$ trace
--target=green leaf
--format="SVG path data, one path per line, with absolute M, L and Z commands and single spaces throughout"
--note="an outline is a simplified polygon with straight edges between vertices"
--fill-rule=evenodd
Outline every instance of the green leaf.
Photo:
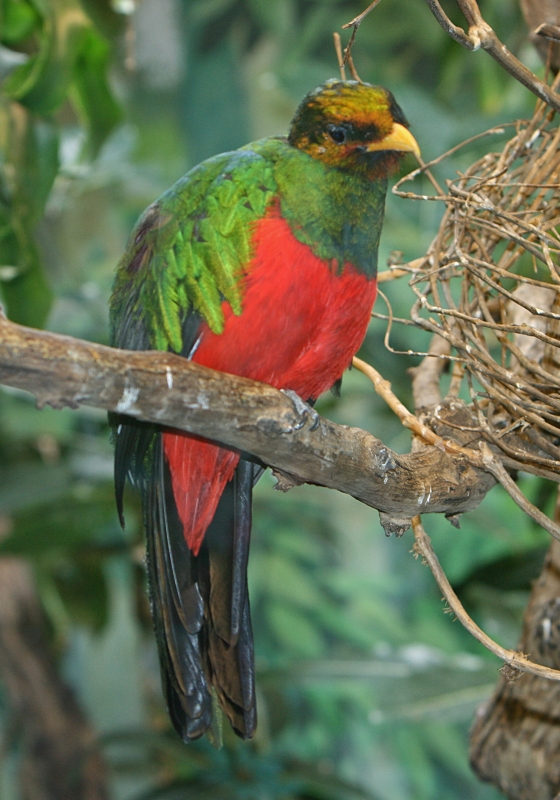
M 12 72 L 4 83 L 4 90 L 10 98 L 17 100 L 31 110 L 41 114 L 48 114 L 60 107 L 67 97 L 68 89 L 73 78 L 75 61 L 83 43 L 85 33 L 91 25 L 78 0 L 56 0 L 49 8 L 44 18 L 40 38 L 39 50 L 29 61 Z
M 21 272 L 8 282 L 4 282 L 1 286 L 2 297 L 5 303 L 8 317 L 15 322 L 32 327 L 40 328 L 44 326 L 52 304 L 52 292 L 45 275 L 43 266 L 36 247 L 32 241 L 27 240 L 23 233 L 20 251 L 17 258 L 21 265 Z
M 109 45 L 91 29 L 85 32 L 81 48 L 76 60 L 72 95 L 74 103 L 88 132 L 88 148 L 90 156 L 95 156 L 109 135 L 121 120 L 122 112 L 112 93 L 107 78 L 110 56 Z
M 6 227 L 0 241 L 0 265 L 15 268 L 4 273 L 5 279 L 0 286 L 9 318 L 21 324 L 37 327 L 44 325 L 52 303 L 52 294 L 34 236 L 35 228 L 42 215 L 59 167 L 58 152 L 58 131 L 53 123 L 40 119 L 19 104 L 11 103 L 9 109 L 9 133 L 5 159 L 12 168 L 9 204 L 6 209 Z
M 1 38 L 2 43 L 9 46 L 16 44 L 29 37 L 40 21 L 40 17 L 35 8 L 29 3 L 22 0 L 4 0 L 2 6 L 0 22 Z
M 12 166 L 13 174 L 11 189 L 11 199 L 12 227 L 18 236 L 20 223 L 25 227 L 28 236 L 43 214 L 45 206 L 59 168 L 59 159 L 58 152 L 59 142 L 58 127 L 53 123 L 43 119 L 28 111 L 21 105 L 13 103 L 9 109 L 9 133 L 6 154 L 7 161 Z

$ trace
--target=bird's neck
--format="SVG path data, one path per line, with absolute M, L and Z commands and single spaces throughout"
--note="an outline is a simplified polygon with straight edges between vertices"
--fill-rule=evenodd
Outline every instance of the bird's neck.
M 379 240 L 383 221 L 387 179 L 373 181 L 326 165 L 287 145 L 288 151 L 277 165 L 276 177 L 280 196 L 280 212 L 289 224 L 296 238 L 310 247 L 314 254 L 321 258 L 336 261 L 340 269 L 349 263 L 372 279 L 376 275 Z

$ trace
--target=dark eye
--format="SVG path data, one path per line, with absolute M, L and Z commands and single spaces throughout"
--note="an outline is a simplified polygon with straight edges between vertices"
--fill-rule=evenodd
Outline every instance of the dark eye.
M 327 126 L 327 130 L 330 136 L 337 144 L 343 144 L 346 140 L 347 133 L 344 127 L 331 124 Z

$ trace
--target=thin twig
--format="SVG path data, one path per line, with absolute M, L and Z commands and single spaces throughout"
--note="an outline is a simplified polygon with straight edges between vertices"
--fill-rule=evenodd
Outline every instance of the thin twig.
M 411 520 L 415 538 L 414 552 L 422 556 L 429 567 L 449 607 L 459 621 L 473 637 L 477 639 L 481 644 L 510 667 L 555 681 L 560 681 L 560 671 L 533 662 L 522 653 L 502 647 L 481 630 L 466 612 L 445 574 L 433 549 L 429 538 L 422 525 L 420 516 L 416 516 Z
M 485 468 L 489 471 L 504 488 L 517 505 L 529 516 L 556 539 L 560 540 L 560 527 L 541 511 L 528 501 L 501 463 L 494 455 L 486 443 L 480 442 L 480 447 Z
M 412 376 L 412 386 L 415 410 L 435 408 L 441 401 L 440 378 L 447 361 L 441 356 L 446 357 L 450 354 L 451 346 L 447 340 L 440 336 L 433 335 L 429 348 L 429 353 L 417 367 L 412 368 L 408 371 Z
M 358 82 L 363 83 L 356 69 L 351 52 L 348 46 L 345 50 L 345 60 L 348 65 L 351 74 L 353 79 Z
M 351 21 L 342 26 L 343 29 L 353 28 L 349 42 L 344 52 L 344 64 L 348 63 L 351 57 L 351 50 L 359 27 L 365 18 L 378 4 L 381 0 L 374 0 L 368 7 L 367 9 L 357 16 Z M 359 81 L 359 77 L 355 78 Z
M 415 155 L 416 158 L 423 172 L 428 178 L 432 185 L 440 196 L 445 194 L 443 190 L 439 185 L 437 181 L 420 155 Z
M 512 54 L 498 38 L 493 30 L 482 17 L 478 6 L 475 0 L 457 0 L 458 4 L 462 11 L 469 25 L 468 33 L 453 23 L 445 13 L 438 0 L 426 0 L 428 6 L 443 29 L 456 41 L 464 47 L 470 50 L 484 49 L 508 72 L 519 82 L 554 109 L 560 112 L 560 96 L 534 74 Z
M 457 455 L 465 455 L 474 466 L 485 468 L 481 454 L 473 450 L 461 446 L 450 440 L 445 439 L 435 433 L 406 408 L 391 390 L 391 384 L 381 376 L 377 370 L 359 358 L 353 357 L 352 365 L 359 370 L 371 380 L 377 394 L 382 398 L 398 417 L 403 425 L 411 430 L 413 434 L 426 442 L 447 452 Z
M 381 0 L 374 0 L 367 8 L 348 23 L 344 24 L 342 27 L 343 29 L 347 29 L 351 27 L 358 28 L 365 18 L 376 6 Z
M 334 45 L 336 53 L 342 81 L 346 81 L 345 64 L 342 51 L 341 40 L 340 34 L 338 32 L 334 32 L 333 35 Z
M 488 153 L 447 185 L 446 209 L 440 229 L 410 284 L 418 299 L 409 317 L 414 323 L 447 339 L 457 355 L 463 360 L 472 400 L 478 410 L 485 438 L 500 447 L 506 458 L 499 456 L 510 469 L 514 453 L 500 434 L 520 421 L 547 436 L 557 437 L 560 400 L 559 346 L 560 342 L 560 293 L 553 302 L 545 302 L 538 293 L 545 288 L 554 297 L 560 277 L 556 263 L 559 253 L 556 229 L 560 221 L 552 193 L 560 175 L 560 129 L 544 127 L 549 125 L 540 103 L 531 122 L 516 123 L 516 132 L 499 153 Z M 553 476 L 560 475 L 560 457 L 527 454 L 526 470 L 545 469 Z M 520 259 L 526 255 L 531 257 L 536 274 L 530 278 Z M 488 401 L 497 413 L 494 423 L 485 409 Z M 455 395 L 461 384 L 459 374 L 451 387 Z M 496 339 L 501 349 L 496 353 L 493 349 Z M 506 243 L 505 250 L 497 247 L 502 240 Z M 529 293 L 533 286 L 537 299 Z M 453 287 L 457 283 L 461 298 Z
M 410 261 L 404 264 L 389 262 L 390 268 L 377 274 L 377 284 L 393 280 L 404 276 L 413 274 L 419 271 L 426 263 L 426 256 L 421 257 Z
M 555 41 L 560 41 L 560 27 L 556 25 L 548 23 L 542 23 L 534 30 L 533 34 Z
M 426 0 L 431 11 L 440 25 L 444 30 L 449 35 L 456 41 L 462 45 L 470 49 L 474 49 L 470 40 L 469 36 L 465 33 L 463 29 L 455 25 L 451 21 L 446 15 L 438 1 L 439 0 Z
M 428 199 L 448 201 L 449 197 L 443 192 L 436 197 L 427 197 L 410 193 L 403 192 L 400 188 L 403 183 L 411 181 L 425 172 L 429 168 L 437 165 L 463 148 L 489 135 L 500 135 L 505 133 L 505 128 L 512 125 L 514 123 L 508 123 L 488 130 L 470 137 L 434 159 L 426 163 L 399 179 L 392 189 L 392 193 L 402 197 L 406 197 L 412 199 Z
M 396 268 L 392 268 L 378 273 L 377 278 L 377 284 L 382 283 L 394 280 L 410 274 L 408 270 Z

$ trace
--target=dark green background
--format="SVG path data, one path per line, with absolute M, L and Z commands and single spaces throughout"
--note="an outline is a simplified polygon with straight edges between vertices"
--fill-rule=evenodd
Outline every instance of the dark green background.
M 129 495 L 126 533 L 118 527 L 111 486 L 112 453 L 104 414 L 93 411 L 37 411 L 29 397 L 7 389 L 0 393 L 0 555 L 17 554 L 32 560 L 60 667 L 102 736 L 115 800 L 170 798 L 445 800 L 488 800 L 500 796 L 471 775 L 467 758 L 468 728 L 475 709 L 490 693 L 500 665 L 447 616 L 428 570 L 411 557 L 411 532 L 399 540 L 384 538 L 376 513 L 344 495 L 310 486 L 276 494 L 268 474 L 257 487 L 250 575 L 258 676 L 260 725 L 254 742 L 244 744 L 225 731 L 225 748 L 215 752 L 205 740 L 185 748 L 170 730 L 160 696 L 157 662 L 145 595 L 137 499 Z M 337 73 L 331 35 L 363 8 L 362 3 L 322 0 L 144 0 L 132 16 L 126 0 L 1 0 L 0 103 L 0 285 L 4 304 L 14 320 L 97 341 L 107 342 L 107 302 L 114 270 L 138 213 L 190 167 L 207 156 L 285 129 L 302 94 Z M 389 86 L 406 112 L 426 160 L 492 124 L 530 113 L 535 100 L 482 52 L 468 53 L 445 36 L 421 0 L 384 0 L 359 30 L 353 56 L 363 79 Z M 505 646 L 515 645 L 531 578 L 537 574 L 547 540 L 497 488 L 457 531 L 441 518 L 424 520 L 448 575 L 476 620 Z M 340 401 L 326 395 L 317 406 L 329 418 L 368 429 L 397 451 L 407 451 L 409 438 L 360 373 L 347 373 Z M 391 251 L 402 251 L 404 260 L 420 256 L 436 230 L 441 208 L 390 197 L 379 263 L 384 266 Z M 374 320 L 361 354 L 384 374 L 404 402 L 410 403 L 409 367 L 419 359 L 388 353 L 383 344 L 384 321 Z M 485 0 L 481 10 L 505 42 L 533 69 L 541 69 L 513 1 Z M 0 799 L 17 800 L 18 740 L 3 699 L 1 705 Z M 383 285 L 397 316 L 406 316 L 413 297 L 402 281 Z M 395 328 L 391 342 L 396 350 L 422 349 L 427 343 L 421 331 Z M 467 164 L 497 142 L 470 150 L 445 167 L 440 178 Z M 522 486 L 537 502 L 548 502 L 549 487 L 525 477 Z

